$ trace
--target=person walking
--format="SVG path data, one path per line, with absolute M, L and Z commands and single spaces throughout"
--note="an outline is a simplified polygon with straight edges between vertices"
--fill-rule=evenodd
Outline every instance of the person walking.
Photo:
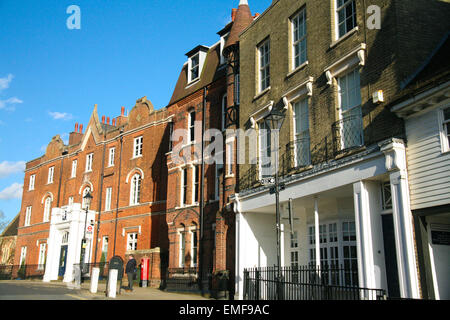
M 136 264 L 137 266 L 136 260 L 135 260 L 133 255 L 130 255 L 127 263 L 125 273 L 126 271 L 128 282 L 128 286 L 126 289 L 126 291 L 133 291 L 133 286 L 134 278 L 136 271 Z

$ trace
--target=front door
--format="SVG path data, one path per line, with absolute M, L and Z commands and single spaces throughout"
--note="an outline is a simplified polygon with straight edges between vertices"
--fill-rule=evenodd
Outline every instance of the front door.
M 388 214 L 386 215 L 382 215 L 383 239 L 384 243 L 385 257 L 386 272 L 388 289 L 388 296 L 396 298 L 400 297 L 398 270 L 396 252 L 395 237 L 393 219 L 393 214 Z
M 62 245 L 64 246 L 61 246 L 60 256 L 59 265 L 59 271 L 58 276 L 64 276 L 66 268 L 67 254 L 67 250 L 68 246 L 66 245 Z

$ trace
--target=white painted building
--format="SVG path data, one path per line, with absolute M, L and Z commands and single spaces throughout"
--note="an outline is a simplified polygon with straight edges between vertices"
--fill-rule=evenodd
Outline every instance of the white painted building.
M 445 38 L 433 55 L 406 86 L 402 96 L 398 102 L 390 109 L 405 120 L 406 137 L 408 142 L 407 155 L 410 186 L 411 208 L 414 219 L 416 243 L 420 273 L 422 293 L 425 298 L 450 300 L 450 84 L 448 54 L 450 47 L 449 40 Z
M 314 166 L 311 170 L 281 179 L 285 184 L 285 189 L 280 194 L 282 232 L 281 239 L 281 266 L 321 264 L 314 258 L 320 256 L 323 264 L 334 264 L 357 267 L 358 279 L 343 279 L 341 285 L 357 285 L 361 287 L 373 289 L 385 289 L 390 296 L 400 296 L 406 298 L 420 298 L 416 259 L 414 248 L 413 227 L 410 206 L 406 157 L 404 141 L 397 139 L 391 139 L 368 147 L 363 151 L 341 159 Z M 241 192 L 235 198 L 236 226 L 236 291 L 243 299 L 243 277 L 245 268 L 274 266 L 277 260 L 276 241 L 275 197 L 266 186 Z M 293 199 L 294 225 L 294 235 L 292 239 L 286 210 L 289 199 Z
M 86 235 L 86 240 L 84 262 L 90 263 L 92 254 L 92 239 L 94 232 L 93 227 L 91 231 L 89 226 L 95 224 L 95 212 L 89 210 L 86 217 L 86 210 L 82 209 L 81 204 L 75 203 L 70 205 L 59 208 L 53 208 L 51 216 L 46 267 L 43 281 L 48 282 L 59 279 L 57 277 L 63 277 L 63 282 L 72 282 L 74 279 L 74 264 L 80 264 L 83 238 Z

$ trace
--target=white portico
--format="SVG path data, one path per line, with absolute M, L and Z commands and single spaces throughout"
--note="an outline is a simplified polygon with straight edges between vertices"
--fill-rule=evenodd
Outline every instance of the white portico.
M 281 214 L 281 265 L 288 266 L 314 264 L 318 266 L 337 264 L 357 271 L 357 276 L 351 275 L 339 280 L 338 285 L 348 285 L 374 289 L 383 289 L 395 296 L 407 298 L 419 298 L 419 292 L 407 179 L 405 149 L 403 140 L 391 139 L 376 145 L 370 146 L 358 153 L 282 179 L 286 189 L 280 192 Z M 274 197 L 265 186 L 259 188 L 241 192 L 235 199 L 236 223 L 236 290 L 243 299 L 243 283 L 244 269 L 249 268 L 272 266 L 276 265 L 276 233 Z M 291 235 L 287 209 L 288 199 L 292 199 L 294 217 L 293 224 L 293 235 Z
M 73 265 L 80 263 L 81 252 L 83 237 L 86 236 L 86 242 L 84 262 L 89 263 L 92 255 L 92 239 L 94 232 L 93 227 L 91 231 L 89 226 L 95 224 L 95 212 L 89 210 L 86 217 L 86 210 L 82 209 L 81 204 L 73 203 L 75 204 L 58 208 L 53 208 L 51 218 L 46 267 L 43 282 L 49 282 L 63 276 L 63 282 L 69 282 L 73 281 Z

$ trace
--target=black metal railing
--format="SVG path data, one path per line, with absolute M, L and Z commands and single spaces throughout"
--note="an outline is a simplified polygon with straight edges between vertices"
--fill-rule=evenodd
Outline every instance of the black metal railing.
M 109 270 L 108 265 L 109 267 L 109 262 L 99 262 L 95 263 L 89 263 L 75 264 L 73 265 L 74 271 L 76 268 L 80 268 L 81 273 L 81 277 L 84 279 L 88 279 L 92 276 L 92 272 L 93 268 L 98 268 L 100 269 L 99 278 L 100 280 L 105 279 L 107 279 Z
M 298 138 L 291 142 L 286 145 L 287 169 L 289 170 L 301 168 L 309 166 L 311 163 L 310 139 L 308 135 L 308 137 Z
M 45 265 L 41 264 L 37 264 L 35 265 L 6 265 L 0 266 L 0 280 L 27 279 L 43 279 L 45 271 Z
M 168 268 L 166 272 L 166 277 L 164 283 L 164 289 L 168 291 L 187 292 L 199 291 L 200 290 L 198 278 L 198 268 L 194 267 L 187 267 L 185 268 Z
M 355 116 L 349 116 L 342 119 L 336 122 L 332 126 L 333 142 L 333 146 L 334 154 L 337 155 L 341 154 L 353 149 L 363 146 L 364 142 L 364 138 L 362 117 L 357 115 Z
M 357 286 L 357 282 L 353 285 L 347 280 L 351 277 L 357 279 L 357 270 L 346 269 L 341 266 L 322 267 L 314 266 L 301 266 L 297 267 L 284 267 L 280 268 L 280 281 L 277 280 L 278 268 L 272 267 L 244 269 L 244 299 L 247 300 L 380 300 L 386 298 L 384 290 L 380 289 L 362 288 Z

